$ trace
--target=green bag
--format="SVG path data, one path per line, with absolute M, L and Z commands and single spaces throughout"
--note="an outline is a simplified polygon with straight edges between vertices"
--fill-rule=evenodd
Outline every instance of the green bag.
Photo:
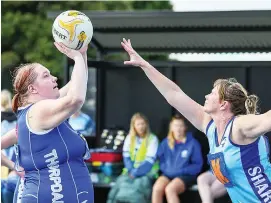
M 121 175 L 117 180 L 115 185 L 112 188 L 109 193 L 107 203 L 147 203 L 151 202 L 152 183 L 153 183 L 152 179 L 148 176 L 143 176 L 138 178 L 132 179 L 127 175 Z

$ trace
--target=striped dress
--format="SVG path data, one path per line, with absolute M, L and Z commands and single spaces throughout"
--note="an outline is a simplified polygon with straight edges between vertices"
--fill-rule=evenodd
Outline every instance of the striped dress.
M 232 130 L 233 118 L 228 124 L 225 130 L 222 138 L 220 144 L 218 144 L 217 132 L 215 124 L 212 119 L 207 128 L 206 133 L 209 142 L 210 152 L 208 156 L 208 160 L 212 169 L 212 171 L 219 181 L 225 185 L 228 193 L 233 203 L 271 203 L 271 166 L 269 160 L 269 145 L 266 136 L 261 136 L 253 143 L 246 145 L 238 145 L 232 142 L 230 135 Z
M 74 131 L 67 121 L 65 121 L 55 128 L 41 132 L 35 132 L 30 127 L 27 120 L 27 113 L 32 105 L 22 108 L 20 108 L 17 113 L 18 121 L 18 156 L 17 163 L 25 169 L 25 180 L 20 182 L 22 183 L 24 188 L 21 195 L 19 195 L 22 203 L 47 203 L 51 202 L 62 203 L 66 202 L 77 203 L 90 203 L 94 202 L 93 186 L 90 177 L 89 173 L 83 158 L 87 151 L 86 143 L 85 142 L 76 131 Z

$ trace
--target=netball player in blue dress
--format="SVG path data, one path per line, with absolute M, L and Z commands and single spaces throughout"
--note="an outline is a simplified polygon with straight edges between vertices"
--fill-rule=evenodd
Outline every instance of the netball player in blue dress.
M 72 129 L 67 120 L 70 116 L 81 108 L 85 100 L 87 85 L 88 73 L 86 49 L 81 52 L 67 48 L 61 44 L 55 43 L 58 50 L 74 60 L 75 64 L 73 70 L 70 82 L 59 91 L 56 83 L 57 78 L 51 75 L 48 69 L 37 63 L 27 64 L 18 68 L 15 75 L 14 84 L 15 95 L 13 99 L 13 110 L 17 113 L 18 121 L 18 139 L 15 130 L 10 131 L 7 135 L 2 138 L 2 147 L 6 147 L 17 142 L 17 161 L 15 165 L 23 168 L 25 173 L 23 184 L 24 188 L 21 197 L 21 203 L 41 203 L 56 202 L 89 203 L 93 202 L 93 188 L 89 173 L 83 158 L 87 155 L 88 149 L 85 141 L 77 132 Z M 1 159 L 3 164 L 10 168 L 14 168 L 14 163 L 7 159 L 2 155 Z
M 174 83 L 163 75 L 141 57 L 137 53 L 132 47 L 130 40 L 123 39 L 122 46 L 126 50 L 130 57 L 130 61 L 125 61 L 124 64 L 137 66 L 141 67 L 147 76 L 165 98 L 171 106 L 175 108 L 183 115 L 198 129 L 206 134 L 209 142 L 210 152 L 208 156 L 208 160 L 214 174 L 219 181 L 224 184 L 233 203 L 246 203 L 271 202 L 271 166 L 269 160 L 269 146 L 267 141 L 263 135 L 271 130 L 271 111 L 261 114 L 257 114 L 257 104 L 258 98 L 254 95 L 249 95 L 242 85 L 235 80 L 229 79 L 220 79 L 216 81 L 210 94 L 206 95 L 206 100 L 204 106 L 199 105 L 189 97 Z

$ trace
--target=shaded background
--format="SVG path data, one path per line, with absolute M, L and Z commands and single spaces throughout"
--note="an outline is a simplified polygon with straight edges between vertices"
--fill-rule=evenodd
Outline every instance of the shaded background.
M 52 25 L 52 19 L 47 18 L 47 11 L 72 10 L 93 10 L 97 11 L 110 10 L 172 10 L 172 6 L 169 1 L 145 2 L 140 1 L 84 2 L 12 2 L 2 1 L 2 33 L 1 81 L 2 89 L 7 89 L 12 90 L 11 79 L 11 73 L 15 67 L 22 63 L 35 62 L 39 62 L 48 68 L 53 74 L 59 78 L 58 82 L 60 86 L 64 85 L 65 77 L 64 68 L 66 61 L 61 53 L 57 51 L 53 44 L 53 39 L 51 31 Z M 99 141 L 101 131 L 105 128 L 112 128 L 117 127 L 128 130 L 131 116 L 136 112 L 142 112 L 149 118 L 152 131 L 158 136 L 160 140 L 166 137 L 170 117 L 176 113 L 175 109 L 171 107 L 139 68 L 123 66 L 123 60 L 128 59 L 125 53 L 106 55 L 102 60 L 111 62 L 99 64 L 90 62 L 96 59 L 96 53 L 95 49 L 89 49 L 88 55 L 90 60 L 89 85 L 86 102 L 84 106 L 84 111 L 97 121 L 98 126 L 96 139 L 88 138 L 89 145 L 94 148 Z M 204 104 L 204 96 L 209 93 L 212 88 L 213 82 L 218 78 L 223 78 L 234 77 L 246 87 L 250 93 L 254 93 L 260 97 L 260 102 L 261 113 L 271 109 L 271 95 L 269 89 L 271 82 L 270 78 L 271 70 L 269 62 L 203 62 L 177 63 L 171 64 L 165 66 L 160 63 L 153 62 L 157 69 L 174 81 L 192 98 L 200 104 Z M 204 135 L 196 130 L 192 125 L 188 123 L 190 131 L 194 132 L 196 137 L 201 143 L 205 160 L 209 149 L 207 141 Z M 104 202 L 109 188 L 95 187 L 96 202 Z M 168 54 L 144 54 L 143 57 L 148 60 L 154 61 L 168 60 Z M 208 168 L 206 161 L 202 172 Z M 72 63 L 69 63 L 69 69 L 67 72 L 71 71 Z M 101 70 L 98 77 L 97 70 Z

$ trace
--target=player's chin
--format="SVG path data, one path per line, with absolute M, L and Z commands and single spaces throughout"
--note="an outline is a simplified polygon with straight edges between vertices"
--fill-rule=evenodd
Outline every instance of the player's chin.
M 203 107 L 203 109 L 205 113 L 209 113 L 208 106 L 207 108 L 206 103 Z

